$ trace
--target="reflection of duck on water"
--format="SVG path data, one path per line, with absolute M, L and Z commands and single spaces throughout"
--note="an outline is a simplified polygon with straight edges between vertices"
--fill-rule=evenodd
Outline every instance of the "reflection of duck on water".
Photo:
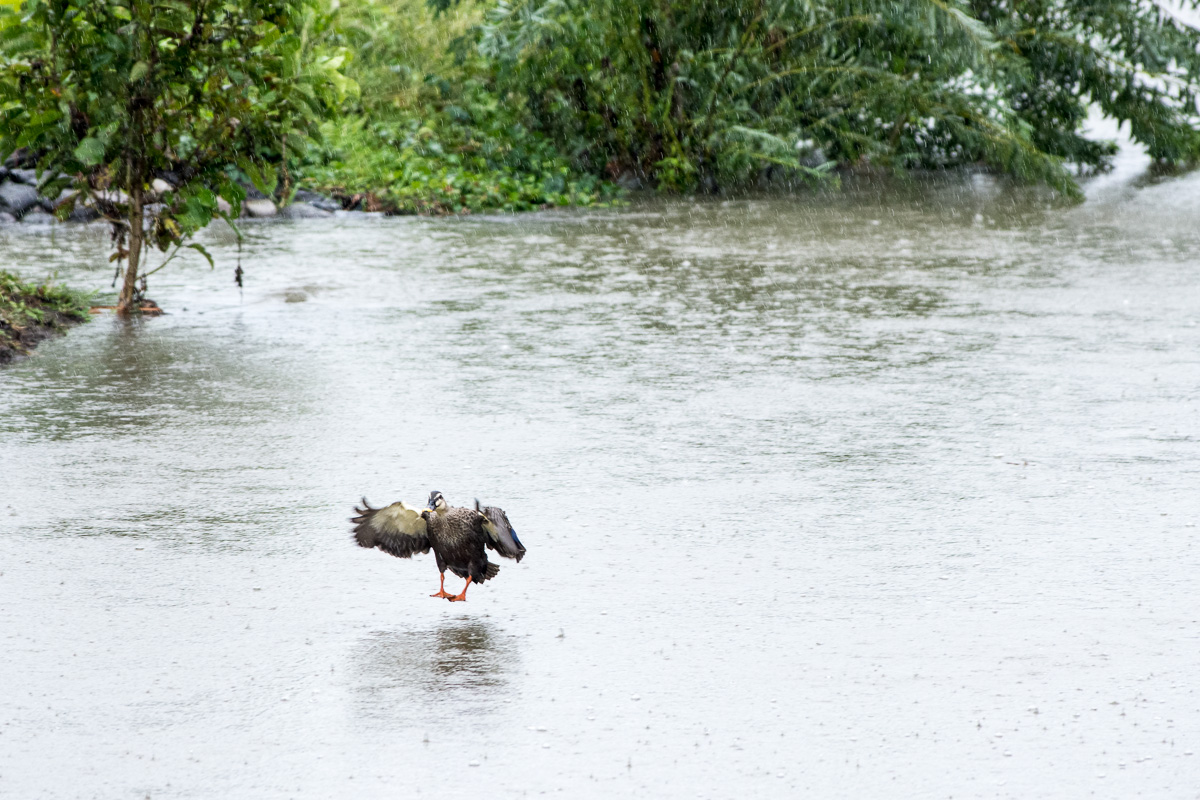
M 388 716 L 394 713 L 414 714 L 414 708 L 426 708 L 431 695 L 451 702 L 464 713 L 484 711 L 499 702 L 505 694 L 496 690 L 506 685 L 514 670 L 519 655 L 514 637 L 498 633 L 486 622 L 468 619 L 447 620 L 435 629 L 376 631 L 361 639 L 354 661 L 360 671 L 356 689 L 369 699 L 369 716 Z
M 376 547 L 394 556 L 404 558 L 433 549 L 441 576 L 440 591 L 432 595 L 454 601 L 465 601 L 467 588 L 472 582 L 481 583 L 499 574 L 499 566 L 488 561 L 485 548 L 493 549 L 502 556 L 520 561 L 526 552 L 503 510 L 497 507 L 482 507 L 477 499 L 474 508 L 450 507 L 440 492 L 433 491 L 429 499 L 429 508 L 418 510 L 399 501 L 383 508 L 372 508 L 363 497 L 363 508 L 355 507 L 354 532 L 357 543 L 366 548 Z M 444 573 L 447 568 L 467 581 L 459 596 L 444 591 Z
M 442 675 L 463 675 L 464 671 L 474 678 L 473 683 L 495 683 L 496 642 L 489 629 L 482 625 L 463 625 L 439 629 L 435 638 L 432 669 Z

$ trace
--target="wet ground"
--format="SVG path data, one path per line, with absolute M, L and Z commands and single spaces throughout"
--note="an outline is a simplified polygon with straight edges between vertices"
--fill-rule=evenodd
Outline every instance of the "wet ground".
M 76 329 L 0 375 L 0 796 L 18 798 L 561 798 L 1193 797 L 1200 782 L 1200 495 L 1200 176 L 1149 179 L 1135 156 L 1088 185 L 1088 203 L 1071 209 L 979 179 L 821 197 L 640 204 L 619 210 L 462 219 L 357 219 L 246 225 L 244 294 L 231 281 L 238 253 L 228 233 L 205 234 L 219 269 L 192 258 L 155 276 L 151 294 L 171 315 L 128 325 L 107 316 Z M 409 562 L 351 546 L 347 518 L 356 499 L 423 501 L 432 488 L 463 505 L 477 497 L 506 508 L 530 554 L 456 605 L 439 600 L 432 555 Z M 74 286 L 105 288 L 110 278 L 104 229 L 0 230 L 0 257 L 30 278 L 53 272 Z

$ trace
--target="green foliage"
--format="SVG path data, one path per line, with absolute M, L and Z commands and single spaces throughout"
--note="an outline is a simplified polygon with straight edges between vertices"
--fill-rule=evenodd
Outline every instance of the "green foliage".
M 495 68 L 499 90 L 523 95 L 537 128 L 551 137 L 581 170 L 593 174 L 635 172 L 671 190 L 743 185 L 772 173 L 799 180 L 822 180 L 817 153 L 844 165 L 934 169 L 979 165 L 1029 181 L 1045 182 L 1072 197 L 1079 192 L 1064 162 L 1102 166 L 1113 145 L 1085 140 L 1080 132 L 1089 98 L 1111 116 L 1133 122 L 1134 134 L 1158 158 L 1182 162 L 1196 158 L 1195 98 L 1199 34 L 1154 7 L 1131 0 L 1098 2 L 916 0 L 908 4 L 885 0 L 744 0 L 497 0 L 482 27 L 478 44 Z
M 0 2 L 0 155 L 22 146 L 37 155 L 48 193 L 75 184 L 79 200 L 95 203 L 120 227 L 117 256 L 139 259 L 141 226 L 132 220 L 146 206 L 148 241 L 172 257 L 214 216 L 235 217 L 245 194 L 238 180 L 287 200 L 298 183 L 394 213 L 442 213 L 607 202 L 616 195 L 612 180 L 633 178 L 668 192 L 710 191 L 772 181 L 828 184 L 842 170 L 983 168 L 1080 196 L 1071 167 L 1105 168 L 1116 145 L 1088 138 L 1082 132 L 1089 106 L 1130 125 L 1132 135 L 1159 161 L 1190 165 L 1200 154 L 1196 113 L 1200 74 L 1200 34 L 1153 3 L 1125 0 L 474 0 L 25 0 L 18 15 Z M 151 179 L 171 175 L 176 185 L 161 197 L 150 196 Z
M 27 350 L 26 343 L 36 338 L 29 335 L 33 328 L 57 330 L 71 323 L 90 320 L 89 307 L 90 295 L 45 282 L 40 284 L 23 283 L 14 273 L 0 270 L 0 361 L 6 360 L 14 353 L 22 353 Z
M 1130 124 L 1131 137 L 1145 145 L 1151 157 L 1161 162 L 1186 163 L 1195 161 L 1200 152 L 1200 134 L 1195 123 L 1197 92 L 1200 87 L 1200 36 L 1160 6 L 1120 0 L 1021 0 L 972 0 L 972 11 L 990 27 L 1002 45 L 996 63 L 997 81 L 1021 122 L 1031 128 L 1031 139 L 1038 149 L 1079 164 L 1100 167 L 1115 153 L 1115 144 L 1087 140 L 1080 132 L 1091 102 L 1097 104 L 1106 116 Z M 1193 0 L 1186 2 L 1193 10 L 1200 5 Z
M 874 163 L 895 167 L 945 165 L 965 157 L 1020 166 L 1057 179 L 1061 170 L 1053 160 L 1022 149 L 1020 137 L 1006 126 L 1005 110 L 986 92 L 973 93 L 955 79 L 986 64 L 995 45 L 989 31 L 952 2 L 893 3 L 851 2 L 801 3 L 785 0 L 730 4 L 711 0 L 652 3 L 647 0 L 524 0 L 511 4 L 501 0 L 482 31 L 481 48 L 497 62 L 504 87 L 525 93 L 540 127 L 565 145 L 577 162 L 590 172 L 637 172 L 673 189 L 690 189 L 688 175 L 704 187 L 744 185 L 773 167 L 796 179 L 819 180 L 826 174 L 803 156 L 807 143 L 817 142 L 830 159 L 847 163 Z
M 446 13 L 436 15 L 423 0 L 342 0 L 329 15 L 330 23 L 323 32 L 322 44 L 352 52 L 355 58 L 347 71 L 361 88 L 357 103 L 349 106 L 350 111 L 386 116 L 395 111 L 409 111 L 419 116 L 450 94 L 469 72 L 460 61 L 465 52 L 456 44 L 481 20 L 477 3 L 462 3 Z
M 80 199 L 95 204 L 116 226 L 117 259 L 130 259 L 120 303 L 128 311 L 136 282 L 154 272 L 143 267 L 143 239 L 173 257 L 191 236 L 216 216 L 235 217 L 245 193 L 231 178 L 233 165 L 279 158 L 285 147 L 299 148 L 311 136 L 318 121 L 354 87 L 338 73 L 346 53 L 311 50 L 311 36 L 319 35 L 324 16 L 310 0 L 199 0 L 25 0 L 18 14 L 0 8 L 0 36 L 5 42 L 0 65 L 0 157 L 22 147 L 36 156 L 42 191 L 52 196 L 72 185 L 78 192 L 59 207 L 65 216 Z M 157 198 L 150 191 L 152 180 L 170 174 L 174 185 Z
M 529 131 L 523 105 L 498 96 L 486 65 L 463 38 L 481 18 L 476 5 L 462 4 L 436 15 L 422 0 L 401 0 L 389 3 L 351 0 L 340 7 L 326 40 L 329 45 L 352 49 L 357 55 L 348 72 L 362 88 L 357 104 L 347 109 L 343 119 L 323 126 L 323 145 L 295 163 L 307 187 L 333 193 L 350 201 L 360 197 L 364 208 L 399 213 L 442 214 L 494 209 L 516 211 L 555 205 L 589 205 L 610 200 L 614 187 L 594 177 L 576 175 L 548 137 Z
M 354 116 L 323 127 L 325 146 L 313 154 L 320 157 L 302 168 L 305 185 L 348 199 L 360 196 L 366 210 L 424 214 L 462 213 L 487 209 L 518 211 L 558 205 L 591 205 L 609 200 L 614 193 L 612 187 L 590 176 L 575 176 L 547 138 L 531 133 L 497 107 L 494 96 L 482 91 L 471 101 L 450 110 L 432 110 L 422 118 L 405 111 L 386 115 Z M 461 103 L 468 92 L 462 91 L 458 99 Z

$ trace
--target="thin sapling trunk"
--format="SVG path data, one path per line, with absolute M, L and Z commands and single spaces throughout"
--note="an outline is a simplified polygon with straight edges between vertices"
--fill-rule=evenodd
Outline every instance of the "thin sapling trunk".
M 144 212 L 143 207 L 143 191 L 140 180 L 135 180 L 130 188 L 129 220 L 130 226 L 129 236 L 128 261 L 116 311 L 121 315 L 126 316 L 136 311 L 135 302 L 136 284 L 140 267 L 140 258 L 144 236 L 143 227 Z

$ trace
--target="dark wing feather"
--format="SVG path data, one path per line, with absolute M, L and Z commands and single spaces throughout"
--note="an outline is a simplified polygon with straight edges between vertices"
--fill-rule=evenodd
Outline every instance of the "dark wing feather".
M 476 511 L 483 515 L 492 525 L 485 527 L 485 542 L 488 547 L 494 550 L 504 557 L 513 558 L 519 563 L 525 554 L 526 550 L 517 537 L 504 511 L 498 507 L 482 507 L 478 499 L 476 499 Z
M 408 558 L 417 553 L 427 553 L 430 547 L 425 520 L 420 511 L 399 502 L 380 508 L 372 508 L 364 497 L 362 501 L 363 508 L 355 507 L 356 516 L 349 520 L 355 523 L 354 536 L 358 545 L 367 548 L 377 547 L 385 552 L 397 557 Z

